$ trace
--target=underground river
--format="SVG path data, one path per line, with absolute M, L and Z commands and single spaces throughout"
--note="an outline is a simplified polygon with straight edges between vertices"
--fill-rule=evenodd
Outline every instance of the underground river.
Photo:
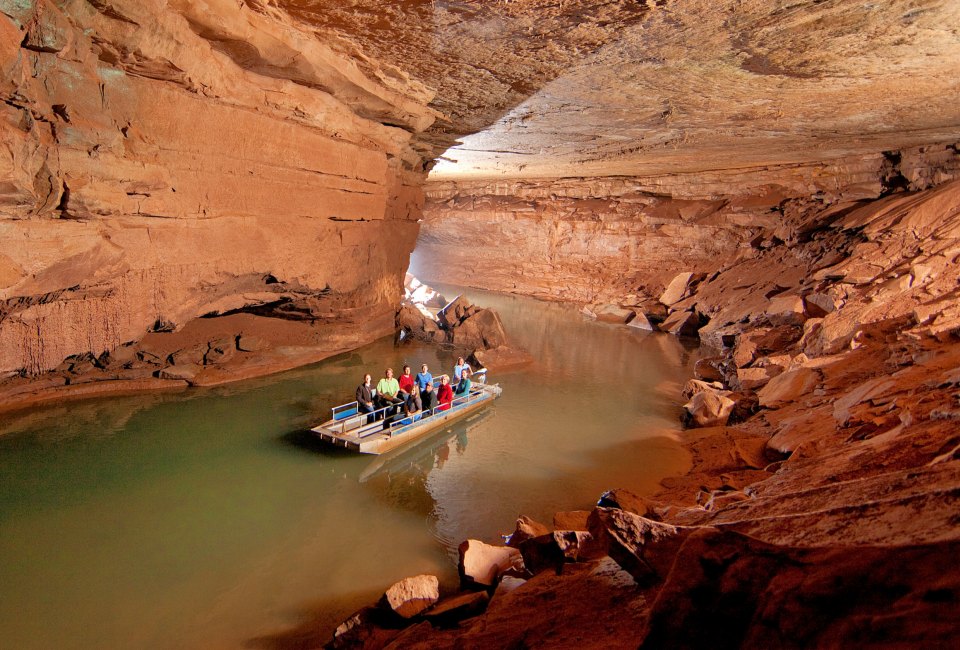
M 589 508 L 604 490 L 618 486 L 649 495 L 662 477 L 684 471 L 688 459 L 676 440 L 680 386 L 690 375 L 691 354 L 672 337 L 587 321 L 571 306 L 467 290 L 470 300 L 499 310 L 512 341 L 533 353 L 533 365 L 489 376 L 504 388 L 503 396 L 481 414 L 435 435 L 415 449 L 388 457 L 356 457 L 318 448 L 302 430 L 326 418 L 330 407 L 350 399 L 365 370 L 378 378 L 386 365 L 421 364 L 452 374 L 453 354 L 425 344 L 385 340 L 297 371 L 220 387 L 79 401 L 0 415 L 0 648 L 271 648 L 297 637 L 299 625 L 327 639 L 334 625 L 400 578 L 434 572 L 448 590 L 456 585 L 456 546 L 468 536 L 491 542 L 512 531 L 515 517 L 522 512 L 549 524 L 555 511 Z

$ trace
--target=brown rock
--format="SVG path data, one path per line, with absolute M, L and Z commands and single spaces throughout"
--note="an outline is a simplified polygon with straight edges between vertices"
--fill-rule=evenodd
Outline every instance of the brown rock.
M 623 510 L 597 507 L 592 513 L 589 520 L 589 531 L 596 543 L 641 585 L 645 586 L 662 580 L 667 576 L 675 554 L 684 536 L 678 528 L 653 521 Z
M 694 395 L 683 407 L 686 415 L 685 420 L 689 426 L 707 427 L 722 426 L 726 424 L 735 406 L 734 401 L 716 391 L 701 391 Z
M 682 395 L 688 399 L 701 392 L 714 392 L 723 390 L 723 385 L 718 382 L 708 382 L 696 379 L 691 379 L 686 382 L 682 391 Z
M 524 366 L 533 362 L 533 357 L 524 350 L 509 346 L 501 346 L 487 350 L 474 350 L 470 359 L 474 369 L 485 368 L 495 372 Z
M 623 324 L 627 323 L 637 315 L 633 310 L 625 309 L 613 304 L 599 305 L 593 311 L 598 321 L 616 324 Z
M 514 533 L 510 535 L 507 546 L 515 548 L 519 548 L 521 543 L 529 539 L 547 534 L 549 530 L 546 526 L 522 514 L 516 521 L 516 527 Z
M 661 504 L 647 498 L 639 496 L 628 490 L 621 488 L 616 488 L 603 493 L 597 503 L 598 507 L 621 509 L 654 520 L 660 520 L 655 509 Z M 577 531 L 578 528 L 571 528 Z
M 745 390 L 755 390 L 764 386 L 769 382 L 772 377 L 768 368 L 764 367 L 752 367 L 748 368 L 737 368 L 737 379 L 741 388 Z
M 766 408 L 775 408 L 796 400 L 811 392 L 820 381 L 820 374 L 814 369 L 803 367 L 775 376 L 758 392 L 759 404 Z
M 695 336 L 700 326 L 700 321 L 698 315 L 694 312 L 674 312 L 668 316 L 666 320 L 660 324 L 660 330 L 679 336 L 686 336 L 690 337 Z
M 656 328 L 651 322 L 647 315 L 642 312 L 635 312 L 635 316 L 627 322 L 628 327 L 646 331 L 654 331 Z
M 482 613 L 490 602 L 490 595 L 485 591 L 463 593 L 443 600 L 422 614 L 426 619 L 437 625 L 449 626 Z M 504 582 L 510 577 L 506 576 Z
M 192 365 L 174 365 L 160 370 L 157 376 L 161 379 L 184 380 L 189 382 L 193 382 L 202 368 Z
M 466 540 L 458 546 L 459 558 L 458 568 L 461 579 L 466 585 L 486 587 L 492 586 L 503 573 L 509 570 L 523 570 L 523 561 L 520 552 L 515 548 L 492 546 L 476 540 Z
M 458 296 L 442 308 L 437 315 L 440 325 L 444 328 L 449 329 L 457 326 L 463 319 L 467 317 L 472 304 L 462 295 Z
M 723 374 L 717 366 L 721 362 L 721 358 L 717 357 L 697 359 L 694 368 L 694 373 L 697 379 L 708 382 L 721 382 L 724 378 Z
M 263 338 L 255 335 L 241 334 L 237 340 L 236 346 L 238 350 L 246 352 L 256 352 L 268 349 L 270 346 L 269 342 Z
M 554 531 L 540 536 L 526 539 L 519 546 L 523 559 L 525 568 L 534 575 L 546 570 L 553 570 L 559 573 L 566 562 L 574 562 L 578 560 L 584 548 L 588 545 L 592 538 L 589 532 L 581 531 Z
M 386 603 L 390 609 L 403 618 L 410 618 L 419 614 L 439 600 L 439 581 L 437 577 L 432 575 L 419 575 L 406 578 L 394 584 L 385 592 L 384 597 Z
M 685 272 L 674 277 L 667 286 L 659 299 L 661 303 L 667 306 L 671 306 L 684 298 L 694 274 L 690 272 Z
M 771 299 L 766 309 L 766 316 L 770 323 L 776 326 L 785 325 L 801 325 L 806 320 L 807 316 L 803 298 L 797 295 L 791 294 L 779 295 Z

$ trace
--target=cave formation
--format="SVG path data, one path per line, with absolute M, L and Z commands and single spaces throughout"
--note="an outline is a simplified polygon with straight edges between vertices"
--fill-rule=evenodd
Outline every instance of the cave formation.
M 593 313 L 613 307 L 660 321 L 688 313 L 715 354 L 710 371 L 748 405 L 746 421 L 690 440 L 700 465 L 666 491 L 689 508 L 670 513 L 671 523 L 745 537 L 689 536 L 675 554 L 736 554 L 753 577 L 750 614 L 738 638 L 747 645 L 768 645 L 774 627 L 804 643 L 877 642 L 941 642 L 957 632 L 942 614 L 957 611 L 959 581 L 955 568 L 933 577 L 929 568 L 955 556 L 960 475 L 956 434 L 960 315 L 956 305 L 960 230 L 960 5 L 934 0 L 849 1 L 547 0 L 373 2 L 369 0 L 41 0 L 0 5 L 0 401 L 12 406 L 77 394 L 221 383 L 283 370 L 358 347 L 392 332 L 408 265 L 422 278 L 575 303 Z M 809 565 L 819 581 L 858 579 L 879 594 L 887 583 L 864 567 L 902 561 L 915 577 L 817 630 L 761 613 L 764 606 L 824 613 L 815 586 L 763 564 L 779 552 L 790 566 Z M 641 631 L 653 646 L 703 612 L 704 602 L 667 611 L 685 589 L 709 590 L 718 600 L 743 596 L 713 575 L 670 575 Z M 491 611 L 490 629 L 518 631 L 516 619 Z M 795 600 L 764 588 L 759 574 L 775 577 Z M 659 300 L 680 274 L 689 274 L 674 301 Z M 458 644 L 457 632 L 444 631 L 436 643 Z M 473 627 L 464 638 L 490 642 Z

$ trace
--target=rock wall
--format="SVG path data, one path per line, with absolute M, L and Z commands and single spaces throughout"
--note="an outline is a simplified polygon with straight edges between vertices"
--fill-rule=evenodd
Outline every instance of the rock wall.
M 356 334 L 357 345 L 389 331 L 421 212 L 423 161 L 412 141 L 437 115 L 426 106 L 432 94 L 403 73 L 365 58 L 363 71 L 332 37 L 321 41 L 309 29 L 262 3 L 135 0 L 0 2 L 0 276 L 0 374 L 37 373 L 56 367 L 68 354 L 99 353 L 142 338 L 150 329 L 178 329 L 195 317 L 313 300 L 306 309 L 316 316 L 334 305 L 371 324 Z
M 666 282 L 681 271 L 712 273 L 751 249 L 750 241 L 767 230 L 773 231 L 797 205 L 824 207 L 852 201 L 872 199 L 900 189 L 922 189 L 960 176 L 960 157 L 952 144 L 845 158 L 816 164 L 764 167 L 646 177 L 572 178 L 539 181 L 507 180 L 428 182 L 424 220 L 411 270 L 427 282 L 445 282 L 583 303 L 616 301 L 626 294 L 657 296 Z

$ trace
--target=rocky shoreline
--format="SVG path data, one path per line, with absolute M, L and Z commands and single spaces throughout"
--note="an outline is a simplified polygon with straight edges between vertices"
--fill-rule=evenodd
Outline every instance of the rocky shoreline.
M 371 648 L 572 647 L 796 647 L 845 645 L 935 647 L 954 640 L 960 609 L 960 574 L 952 562 L 960 545 L 960 356 L 960 317 L 956 300 L 960 251 L 960 181 L 921 192 L 893 194 L 874 201 L 800 211 L 774 234 L 756 239 L 752 252 L 710 276 L 680 275 L 661 297 L 667 318 L 694 324 L 707 352 L 686 394 L 711 396 L 687 402 L 690 423 L 712 424 L 686 430 L 683 441 L 694 461 L 688 474 L 664 480 L 660 493 L 645 499 L 617 490 L 602 496 L 592 512 L 559 513 L 551 527 L 521 517 L 507 547 L 488 546 L 472 539 L 460 547 L 464 592 L 405 617 L 388 603 L 370 607 L 342 624 L 329 647 Z

